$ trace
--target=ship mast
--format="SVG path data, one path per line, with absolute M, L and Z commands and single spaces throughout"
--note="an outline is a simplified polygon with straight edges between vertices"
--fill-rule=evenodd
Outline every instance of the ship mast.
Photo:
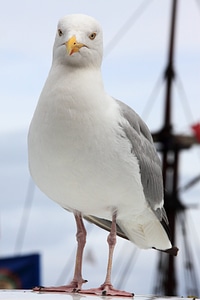
M 175 236 L 176 229 L 177 215 L 187 208 L 180 202 L 178 185 L 179 181 L 179 158 L 182 150 L 190 148 L 193 144 L 198 143 L 195 137 L 175 134 L 174 131 L 172 121 L 172 89 L 176 74 L 174 68 L 174 56 L 175 34 L 177 15 L 177 8 L 178 0 L 173 0 L 172 5 L 170 34 L 167 66 L 164 74 L 166 82 L 166 89 L 164 113 L 164 122 L 161 130 L 153 134 L 153 138 L 162 156 L 163 176 L 165 195 L 165 208 L 168 216 L 170 229 L 171 229 L 171 236 L 172 244 L 176 246 L 176 234 Z M 172 256 L 168 256 L 162 252 L 159 257 L 158 270 L 158 278 L 157 285 L 154 292 L 159 293 L 161 292 L 168 296 L 177 295 L 177 278 L 175 260 L 177 259 Z

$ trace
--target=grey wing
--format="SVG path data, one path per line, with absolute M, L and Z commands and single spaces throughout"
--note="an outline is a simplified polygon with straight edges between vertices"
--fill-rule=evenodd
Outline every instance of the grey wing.
M 142 120 L 136 113 L 135 111 L 125 104 L 117 100 L 116 100 L 120 108 L 121 114 L 126 121 L 121 125 L 127 137 L 131 143 L 132 147 L 132 151 L 136 156 L 138 160 L 140 168 L 141 176 L 141 180 L 145 197 L 149 204 L 151 208 L 158 218 L 169 235 L 168 222 L 167 218 L 166 213 L 163 206 L 163 183 L 162 174 L 161 163 L 155 148 L 151 134 L 146 124 Z
M 169 227 L 168 226 L 168 221 L 165 210 L 163 206 L 163 183 L 162 176 L 161 163 L 153 143 L 153 140 L 150 132 L 148 128 L 141 118 L 137 115 L 135 111 L 125 104 L 116 99 L 119 106 L 121 114 L 124 119 L 123 124 L 119 124 L 122 128 L 126 136 L 129 140 L 132 146 L 132 151 L 137 158 L 139 163 L 141 175 L 141 180 L 145 197 L 149 204 L 151 208 L 161 223 L 170 239 Z M 91 222 L 100 227 L 106 230 L 110 231 L 111 225 L 111 221 L 99 218 L 95 216 L 83 216 L 87 221 Z M 117 234 L 122 237 L 126 239 L 128 238 L 121 228 L 117 225 Z
M 83 215 L 85 216 L 83 216 L 86 221 L 87 219 L 87 221 L 92 223 L 105 230 L 110 231 L 112 222 L 109 220 L 104 219 L 96 217 L 97 216 L 88 215 L 90 216 Z M 125 239 L 129 239 L 128 238 L 124 232 L 122 230 L 118 224 L 116 224 L 116 227 L 117 235 Z

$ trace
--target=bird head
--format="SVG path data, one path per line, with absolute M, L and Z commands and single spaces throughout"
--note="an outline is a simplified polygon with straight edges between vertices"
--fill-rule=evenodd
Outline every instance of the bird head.
M 93 65 L 94 66 L 99 67 L 101 66 L 103 51 L 103 36 L 101 27 L 95 19 L 89 16 L 80 14 L 74 14 L 63 17 L 58 23 L 57 31 L 54 45 L 53 54 L 53 58 L 54 62 L 60 62 L 67 65 L 74 66 L 78 65 L 84 67 Z

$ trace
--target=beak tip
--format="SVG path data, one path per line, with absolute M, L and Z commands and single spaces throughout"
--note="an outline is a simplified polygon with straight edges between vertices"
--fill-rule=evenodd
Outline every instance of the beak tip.
M 83 43 L 78 43 L 75 36 L 73 36 L 65 43 L 68 55 L 71 56 L 73 53 L 78 52 L 79 52 L 80 48 L 81 48 L 86 45 L 82 44 Z

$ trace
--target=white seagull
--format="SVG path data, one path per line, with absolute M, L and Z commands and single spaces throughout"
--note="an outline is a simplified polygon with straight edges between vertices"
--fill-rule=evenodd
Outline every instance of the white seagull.
M 103 36 L 101 27 L 95 19 L 89 16 L 80 14 L 72 14 L 64 17 L 59 21 L 53 51 L 53 62 L 34 114 L 30 127 L 28 137 L 28 148 L 30 172 L 37 186 L 50 198 L 58 203 L 65 209 L 73 213 L 75 217 L 77 228 L 77 253 L 73 280 L 70 284 L 57 287 L 37 287 L 33 290 L 92 293 L 103 295 L 111 295 L 132 296 L 132 293 L 116 290 L 111 283 L 112 258 L 117 235 L 128 239 L 142 249 L 153 248 L 176 255 L 178 248 L 172 247 L 169 236 L 167 216 L 163 207 L 163 188 L 161 164 L 154 146 L 151 134 L 146 125 L 141 119 L 130 107 L 108 95 L 104 89 L 101 71 L 101 67 L 103 52 Z M 86 290 L 82 290 L 82 284 L 86 282 L 82 276 L 82 260 L 83 252 L 86 241 L 86 232 L 82 217 L 111 232 L 108 236 L 109 253 L 107 271 L 105 282 L 98 288 Z

